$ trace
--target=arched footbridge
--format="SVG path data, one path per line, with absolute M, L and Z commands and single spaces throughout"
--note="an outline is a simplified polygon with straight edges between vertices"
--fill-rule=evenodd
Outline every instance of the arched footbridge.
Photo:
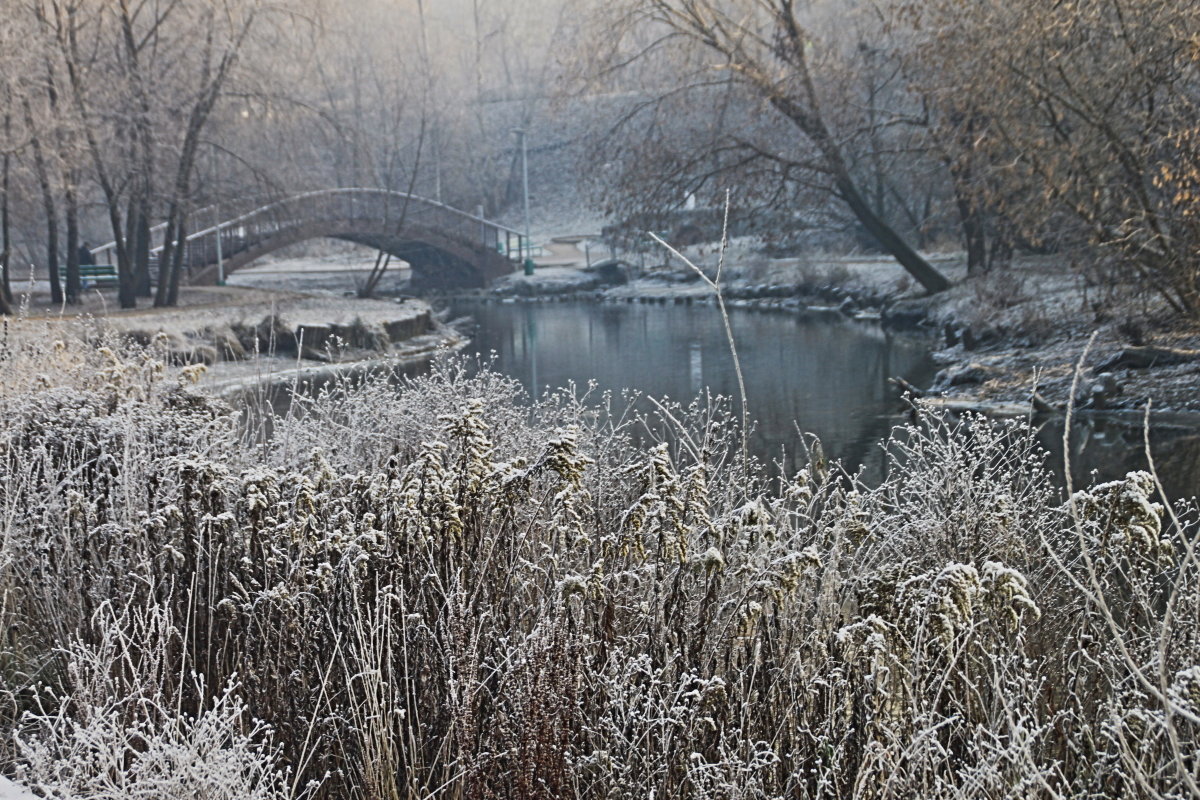
M 395 191 L 358 188 L 345 188 L 306 192 L 254 208 L 187 236 L 182 258 L 182 281 L 195 285 L 216 283 L 220 275 L 227 275 L 280 248 L 313 238 L 335 238 L 354 242 L 388 253 L 412 266 L 412 285 L 419 288 L 477 288 L 518 268 L 521 254 L 526 251 L 523 234 L 505 226 L 426 198 Z M 114 242 L 92 251 L 98 262 L 115 262 Z M 161 238 L 165 225 L 152 230 L 155 258 L 162 252 Z

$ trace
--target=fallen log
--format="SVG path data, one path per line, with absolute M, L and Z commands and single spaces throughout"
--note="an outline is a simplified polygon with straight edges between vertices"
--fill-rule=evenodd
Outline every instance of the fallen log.
M 1060 410 L 1048 401 L 1039 393 L 1035 391 L 1031 396 L 1031 406 L 1036 413 L 1045 414 L 1055 413 Z
M 926 392 L 920 389 L 901 377 L 897 376 L 892 376 L 887 381 L 900 389 L 902 394 L 906 394 L 916 398 L 921 398 L 925 396 Z
M 1097 365 L 1092 371 L 1097 374 L 1121 368 L 1142 369 L 1152 367 L 1187 363 L 1200 360 L 1200 351 L 1156 346 L 1135 346 L 1126 348 Z

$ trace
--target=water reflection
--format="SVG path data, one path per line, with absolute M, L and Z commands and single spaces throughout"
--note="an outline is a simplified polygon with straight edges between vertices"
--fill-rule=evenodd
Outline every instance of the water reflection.
M 1142 420 L 1138 415 L 1084 415 L 1079 417 L 1073 426 L 1070 443 L 1070 454 L 1072 477 L 1077 487 L 1120 477 L 1131 471 L 1148 469 Z M 1195 417 L 1165 415 L 1154 418 L 1150 428 L 1150 448 L 1157 474 L 1170 498 L 1191 498 L 1200 490 L 1200 432 Z M 1063 433 L 1064 419 L 1060 417 L 1043 422 L 1039 427 L 1038 440 L 1050 455 L 1050 464 L 1056 474 L 1062 474 L 1064 462 Z
M 878 325 L 851 321 L 838 314 L 798 315 L 731 310 L 731 322 L 746 383 L 750 414 L 758 423 L 750 444 L 756 453 L 771 460 L 783 459 L 789 471 L 801 466 L 798 430 L 817 434 L 831 456 L 880 470 L 883 456 L 877 444 L 903 416 L 886 379 L 897 374 L 919 385 L 930 380 L 934 368 L 921 341 L 884 332 Z M 475 319 L 471 349 L 485 354 L 495 351 L 497 370 L 518 378 L 531 392 L 594 380 L 602 391 L 635 388 L 643 393 L 686 401 L 706 390 L 736 398 L 736 376 L 719 313 L 712 307 L 575 304 L 486 304 L 464 302 L 450 308 L 453 316 L 469 315 Z
M 898 375 L 919 386 L 928 384 L 935 369 L 921 340 L 892 334 L 873 324 L 854 322 L 837 313 L 798 315 L 733 309 L 731 320 L 746 383 L 750 414 L 758 423 L 750 443 L 755 453 L 769 461 L 781 460 L 789 472 L 802 466 L 798 430 L 817 434 L 832 457 L 867 468 L 868 477 L 883 475 L 883 453 L 878 444 L 904 417 L 887 378 Z M 715 308 L 700 306 L 461 303 L 450 309 L 455 316 L 470 315 L 475 319 L 472 350 L 496 353 L 498 370 L 519 378 L 530 391 L 595 381 L 600 389 L 634 388 L 651 395 L 687 401 L 706 390 L 736 398 L 736 377 L 720 317 Z M 1117 478 L 1132 470 L 1147 468 L 1139 419 L 1135 416 L 1079 415 L 1070 438 L 1072 472 L 1077 485 Z M 1193 497 L 1200 485 L 1200 427 L 1194 417 L 1157 417 L 1152 427 L 1151 446 L 1161 479 L 1171 497 Z M 1034 422 L 1055 474 L 1063 475 L 1062 418 Z
M 829 455 L 847 464 L 865 466 L 868 481 L 884 475 L 884 454 L 879 444 L 906 416 L 887 378 L 899 375 L 917 386 L 928 384 L 935 369 L 921 340 L 889 334 L 876 325 L 850 321 L 838 313 L 797 315 L 734 309 L 730 314 L 747 388 L 750 414 L 757 422 L 749 446 L 768 463 L 780 462 L 790 473 L 804 466 L 798 430 L 817 434 Z M 495 355 L 495 369 L 519 379 L 531 393 L 594 380 L 600 390 L 636 389 L 650 395 L 688 401 L 707 391 L 736 398 L 737 382 L 721 319 L 716 309 L 700 306 L 617 306 L 586 304 L 497 305 L 461 301 L 450 308 L 452 315 L 474 317 L 470 351 Z M 1140 416 L 1115 413 L 1080 414 L 1073 427 L 1070 446 L 1072 472 L 1077 488 L 1147 467 Z M 1200 493 L 1200 414 L 1157 415 L 1151 425 L 1150 446 L 1160 478 L 1170 498 L 1188 498 Z M 1063 465 L 1063 417 L 1033 421 L 1054 475 L 1061 478 Z M 266 403 L 278 414 L 289 412 L 292 383 L 258 387 L 247 395 L 251 411 Z M 270 436 L 270 419 L 254 412 L 245 423 L 261 437 Z M 303 380 L 299 392 L 314 395 L 333 378 Z M 425 373 L 429 364 L 415 363 L 394 367 L 395 376 Z

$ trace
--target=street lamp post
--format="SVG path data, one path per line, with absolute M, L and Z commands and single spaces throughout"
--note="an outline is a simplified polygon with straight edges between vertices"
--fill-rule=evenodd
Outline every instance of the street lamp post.
M 216 251 L 218 271 L 218 286 L 225 286 L 224 266 L 224 262 L 222 250 L 221 232 L 221 222 L 219 206 L 214 205 Z
M 525 129 L 515 129 L 514 133 L 518 136 L 521 150 L 522 162 L 523 185 L 524 221 L 524 249 L 522 261 L 526 274 L 532 274 L 533 266 L 530 228 L 529 181 L 526 135 Z

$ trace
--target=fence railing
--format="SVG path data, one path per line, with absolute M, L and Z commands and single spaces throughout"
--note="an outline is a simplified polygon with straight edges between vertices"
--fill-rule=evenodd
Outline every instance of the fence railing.
M 217 264 L 219 256 L 227 258 L 265 241 L 284 231 L 321 221 L 346 222 L 352 225 L 375 228 L 380 234 L 400 236 L 409 225 L 432 229 L 450 239 L 501 255 L 517 264 L 527 248 L 523 234 L 477 215 L 462 211 L 434 200 L 402 192 L 361 188 L 346 188 L 311 191 L 275 201 L 249 210 L 188 235 L 182 256 L 182 267 L 190 270 Z M 91 250 L 97 263 L 116 263 L 116 242 L 112 242 Z M 153 258 L 159 256 L 163 249 L 161 241 L 166 225 L 161 224 L 151 229 L 152 237 L 156 232 L 159 242 L 150 249 Z

